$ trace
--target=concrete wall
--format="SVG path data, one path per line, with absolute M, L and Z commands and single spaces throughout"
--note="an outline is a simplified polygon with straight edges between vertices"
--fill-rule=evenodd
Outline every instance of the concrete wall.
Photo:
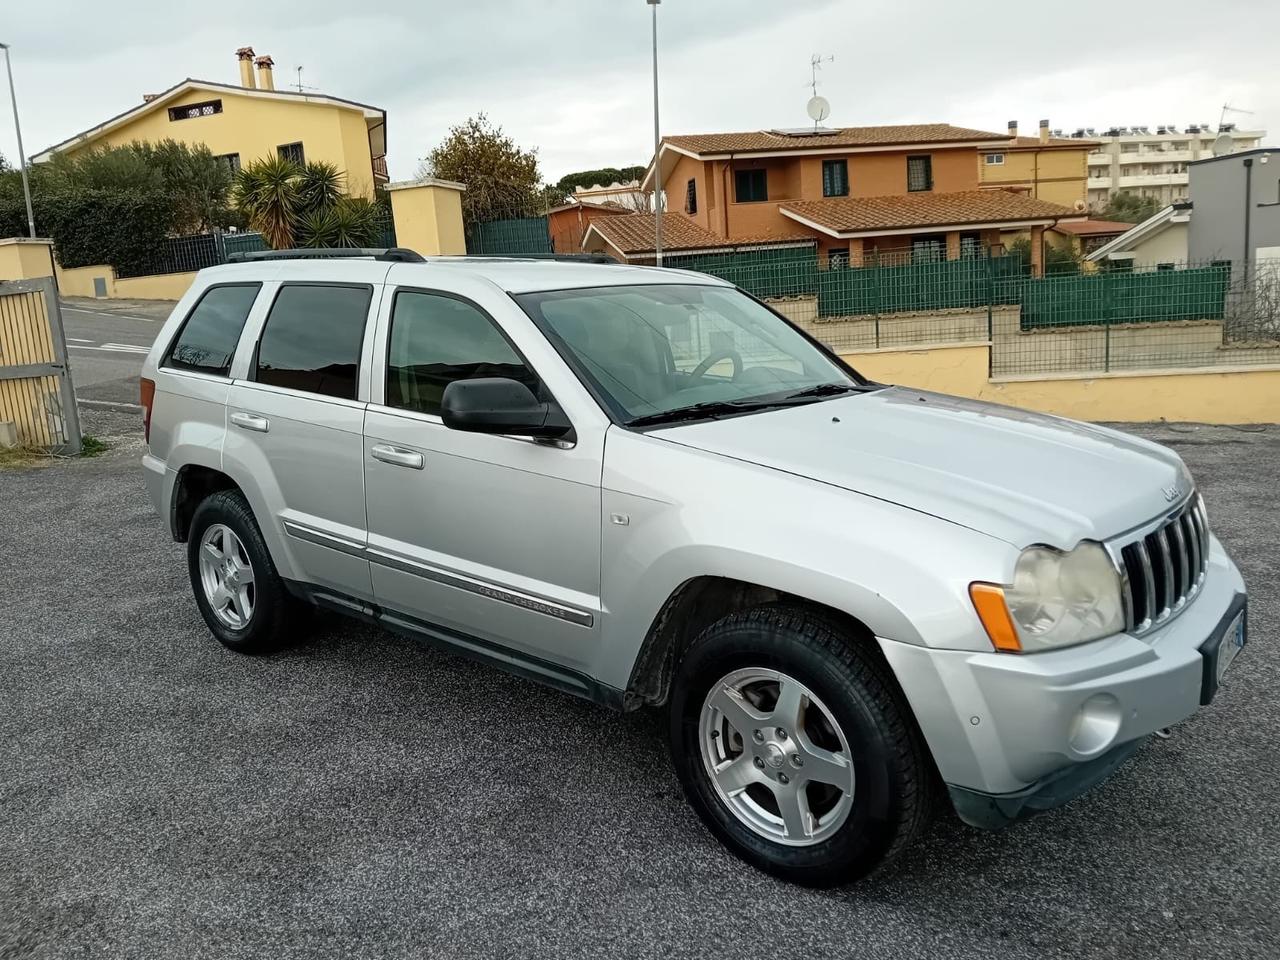
M 104 279 L 106 288 L 105 298 L 173 300 L 181 299 L 194 280 L 196 273 L 190 272 L 117 279 L 113 269 L 106 264 L 73 268 L 57 267 L 56 274 L 59 291 L 63 296 L 97 297 L 94 279 Z
M 125 145 L 135 140 L 153 142 L 168 138 L 191 144 L 206 144 L 215 155 L 238 153 L 243 166 L 261 158 L 275 156 L 279 145 L 302 141 L 305 159 L 331 162 L 346 174 L 349 194 L 373 197 L 372 156 L 364 116 L 358 108 L 343 108 L 327 104 L 249 96 L 232 89 L 190 91 L 91 141 L 70 145 L 65 152 L 73 153 L 95 145 Z M 210 100 L 221 99 L 223 110 L 220 114 L 170 121 L 168 108 Z
M 390 197 L 396 230 L 397 244 L 425 255 L 461 255 L 466 253 L 466 246 L 461 204 L 461 196 L 465 188 L 462 184 L 430 178 L 388 184 L 386 188 Z
M 1244 222 L 1246 182 L 1250 184 L 1249 260 L 1256 259 L 1255 249 L 1280 246 L 1280 150 L 1266 163 L 1261 163 L 1262 155 L 1256 154 L 1247 157 L 1233 156 L 1192 164 L 1188 167 L 1190 192 L 1194 207 L 1188 237 L 1188 252 L 1192 260 L 1228 260 L 1240 264 L 1245 256 Z
M 12 280 L 45 277 L 51 275 L 53 260 L 51 255 L 52 241 L 47 239 L 7 238 L 0 240 L 0 280 Z
M 866 376 L 879 381 L 914 386 L 943 393 L 1000 403 L 1082 420 L 1132 422 L 1165 420 L 1213 423 L 1266 423 L 1280 421 L 1280 366 L 1223 370 L 1172 370 L 1139 374 L 1129 373 L 1060 377 L 989 379 L 988 374 L 988 347 L 984 344 L 961 344 L 918 350 L 885 350 L 844 354 L 845 359 Z

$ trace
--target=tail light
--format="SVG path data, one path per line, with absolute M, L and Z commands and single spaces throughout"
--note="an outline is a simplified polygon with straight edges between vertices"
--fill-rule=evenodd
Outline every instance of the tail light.
M 140 400 L 144 413 L 143 422 L 145 439 L 149 442 L 152 413 L 155 391 L 155 383 L 152 379 L 140 378 Z

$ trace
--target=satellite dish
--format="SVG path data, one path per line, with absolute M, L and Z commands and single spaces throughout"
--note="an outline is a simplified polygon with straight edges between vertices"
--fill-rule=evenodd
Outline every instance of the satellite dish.
M 1227 133 L 1221 133 L 1215 140 L 1212 147 L 1212 151 L 1215 156 L 1223 156 L 1232 152 L 1234 145 L 1234 139 Z
M 813 95 L 809 100 L 806 107 L 808 115 L 816 123 L 825 120 L 830 114 L 830 105 L 826 98 L 818 95 Z

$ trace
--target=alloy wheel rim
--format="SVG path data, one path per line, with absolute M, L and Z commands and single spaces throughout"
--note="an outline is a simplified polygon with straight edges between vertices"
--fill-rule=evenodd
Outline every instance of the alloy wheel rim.
M 243 629 L 252 619 L 256 594 L 254 571 L 245 547 L 234 531 L 224 524 L 212 524 L 203 534 L 199 548 L 199 566 L 201 582 L 205 598 L 217 619 L 230 629 Z
M 712 685 L 704 700 L 699 721 L 699 740 L 704 768 L 720 800 L 741 823 L 767 840 L 791 846 L 808 846 L 827 840 L 849 817 L 855 790 L 855 774 L 849 744 L 835 717 L 808 687 L 789 675 L 766 668 L 744 668 L 729 673 Z

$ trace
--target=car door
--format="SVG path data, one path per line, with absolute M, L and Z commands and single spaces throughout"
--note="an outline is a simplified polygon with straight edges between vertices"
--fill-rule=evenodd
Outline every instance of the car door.
M 585 424 L 573 444 L 456 431 L 445 427 L 439 415 L 444 388 L 453 380 L 485 376 L 511 377 L 546 395 L 550 388 L 515 341 L 478 302 L 453 292 L 402 286 L 395 290 L 389 282 L 380 319 L 374 392 L 365 421 L 365 475 L 371 573 L 375 598 L 382 608 L 499 647 L 527 669 L 545 661 L 573 671 L 588 664 L 600 624 L 601 465 L 604 429 Z M 524 337 L 541 337 L 521 314 Z M 542 339 L 543 361 L 550 366 L 553 353 Z M 508 298 L 492 305 L 519 312 Z
M 260 502 L 254 505 L 260 524 L 275 523 L 288 557 L 287 567 L 295 578 L 344 594 L 369 599 L 372 595 L 368 564 L 363 555 L 366 539 L 362 428 L 368 384 L 360 382 L 366 330 L 370 328 L 382 285 L 364 282 L 288 281 L 276 284 L 245 378 L 235 380 L 229 394 L 224 458 L 231 474 L 253 477 Z

